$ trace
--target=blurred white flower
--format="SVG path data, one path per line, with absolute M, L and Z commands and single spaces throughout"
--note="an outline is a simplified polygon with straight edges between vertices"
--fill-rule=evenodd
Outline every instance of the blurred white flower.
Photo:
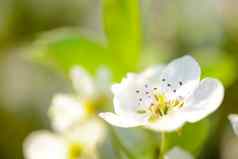
M 87 71 L 80 67 L 78 65 L 72 69 L 70 75 L 74 87 L 76 91 L 74 95 L 68 94 L 59 94 L 54 96 L 52 103 L 49 109 L 49 117 L 50 117 L 53 129 L 58 132 L 62 132 L 72 128 L 74 125 L 78 125 L 85 120 L 93 113 L 96 106 L 95 105 L 101 100 L 98 98 L 102 98 L 108 100 L 110 99 L 109 94 L 110 90 L 109 87 L 111 82 L 110 77 L 110 72 L 106 68 L 102 68 L 98 70 L 97 74 L 97 80 L 95 80 L 89 75 Z
M 72 82 L 76 90 L 76 94 L 58 94 L 53 97 L 52 103 L 49 109 L 49 115 L 54 132 L 44 131 L 33 132 L 29 137 L 27 137 L 24 143 L 24 154 L 26 159 L 93 159 L 97 158 L 96 145 L 101 142 L 104 138 L 105 133 L 105 129 L 104 124 L 94 115 L 92 110 L 95 105 L 101 96 L 107 96 L 109 93 L 109 73 L 104 69 L 99 70 L 98 75 L 98 80 L 94 81 L 92 77 L 84 70 L 78 66 L 71 71 Z M 95 81 L 101 81 L 106 82 L 101 85 Z
M 224 88 L 221 82 L 216 79 L 211 78 L 207 78 L 200 81 L 200 75 L 201 73 L 199 64 L 190 56 L 184 56 L 184 57 L 174 60 L 166 66 L 158 66 L 150 69 L 140 74 L 128 74 L 126 78 L 124 78 L 120 84 L 116 84 L 111 87 L 114 95 L 114 106 L 115 114 L 108 112 L 98 114 L 104 119 L 111 124 L 120 127 L 129 127 L 144 126 L 159 131 L 173 131 L 183 126 L 187 122 L 196 122 L 200 120 L 216 110 L 220 105 L 223 99 L 224 93 Z
M 85 122 L 72 130 L 68 131 L 63 134 L 52 133 L 45 130 L 33 132 L 32 134 L 27 137 L 23 145 L 24 154 L 26 159 L 96 159 L 97 157 L 96 145 L 101 142 L 104 134 L 104 129 L 102 123 L 96 119 L 92 119 Z
M 44 132 L 43 130 L 41 131 L 33 132 L 32 134 L 28 136 L 24 143 L 23 148 L 24 154 L 26 159 L 67 159 L 69 151 L 68 153 L 68 150 L 69 146 L 66 141 L 59 136 L 56 135 L 45 130 Z
M 238 135 L 238 115 L 236 114 L 230 114 L 228 117 L 228 118 L 230 121 L 233 129 L 236 135 Z
M 85 122 L 83 122 L 79 124 L 71 129 L 67 130 L 64 134 L 64 135 L 66 138 L 74 143 L 78 143 L 82 145 L 88 149 L 93 149 L 99 143 L 103 141 L 105 133 L 105 129 L 103 124 L 100 119 L 94 118 L 90 118 L 92 119 L 89 119 Z
M 83 106 L 82 105 L 75 97 L 68 95 L 58 94 L 60 95 L 56 95 L 53 99 L 51 107 L 49 109 L 49 115 L 52 121 L 51 121 L 53 129 L 56 131 L 62 132 L 64 130 L 70 127 L 75 123 L 78 122 L 83 119 L 86 113 Z
M 165 159 L 193 159 L 193 156 L 189 153 L 178 147 L 174 147 L 174 148 L 165 154 Z

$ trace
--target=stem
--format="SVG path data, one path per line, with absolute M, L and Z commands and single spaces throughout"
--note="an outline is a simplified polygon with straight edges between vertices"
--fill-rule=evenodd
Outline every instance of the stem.
M 166 147 L 166 134 L 163 132 L 161 132 L 161 137 L 160 141 L 161 139 L 160 146 L 160 150 L 159 159 L 164 159 L 164 155 Z
M 114 138 L 117 145 L 124 153 L 127 157 L 129 159 L 136 159 L 136 158 L 126 147 L 121 141 L 119 137 L 113 128 L 110 127 L 111 133 L 113 137 Z
M 117 140 L 116 142 L 114 138 L 111 134 L 111 138 L 112 142 L 111 140 L 113 149 L 115 152 L 115 158 L 117 159 L 121 159 L 121 157 L 122 159 L 121 154 L 118 149 L 118 145 Z

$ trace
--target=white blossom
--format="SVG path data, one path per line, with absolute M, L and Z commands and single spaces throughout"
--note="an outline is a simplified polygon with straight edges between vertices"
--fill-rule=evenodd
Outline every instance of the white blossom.
M 28 136 L 23 145 L 24 155 L 26 159 L 57 159 L 67 159 L 69 151 L 68 153 L 68 150 L 69 146 L 66 141 L 59 136 L 58 136 L 48 131 L 44 130 L 40 131 L 37 131 Z
M 233 129 L 236 135 L 238 135 L 238 115 L 236 114 L 230 114 L 228 117 L 228 118 L 230 121 Z
M 38 131 L 34 132 L 27 137 L 24 142 L 23 147 L 24 155 L 26 159 L 97 159 L 97 154 L 96 145 L 100 143 L 104 137 L 105 132 L 102 123 L 97 119 L 92 119 L 79 125 L 74 127 L 74 128 L 63 133 L 56 133 L 45 130 Z
M 105 128 L 103 123 L 96 117 L 92 114 L 91 110 L 98 97 L 107 95 L 109 88 L 109 78 L 107 70 L 101 68 L 98 73 L 97 80 L 93 80 L 93 78 L 84 70 L 78 66 L 73 68 L 71 72 L 71 76 L 74 88 L 75 88 L 75 94 L 58 94 L 53 97 L 52 103 L 49 109 L 49 115 L 51 122 L 53 132 L 43 130 L 34 132 L 26 138 L 23 147 L 24 151 L 24 155 L 26 159 L 96 159 L 98 155 L 97 154 L 96 145 L 101 142 L 104 138 L 105 132 Z M 100 81 L 104 81 L 103 85 L 98 85 Z
M 75 94 L 58 94 L 53 97 L 52 103 L 49 109 L 49 116 L 51 120 L 51 125 L 55 131 L 60 132 L 66 131 L 74 126 L 79 124 L 88 118 L 93 111 L 95 102 L 96 104 L 101 96 L 105 100 L 105 96 L 109 96 L 106 99 L 110 99 L 109 94 L 109 83 L 111 82 L 110 77 L 110 72 L 105 68 L 100 68 L 97 73 L 97 79 L 95 80 L 90 76 L 88 72 L 79 66 L 75 66 L 71 71 L 70 76 L 75 90 Z M 101 82 L 101 86 L 99 82 Z
M 85 116 L 86 112 L 85 113 L 85 109 L 79 101 L 75 97 L 65 94 L 58 94 L 53 98 L 51 107 L 49 109 L 49 116 L 51 120 L 52 126 L 55 131 L 57 131 L 61 132 L 73 126 L 73 124 L 74 124 L 81 121 Z
M 112 85 L 112 90 L 114 97 L 114 109 L 115 113 L 107 112 L 99 114 L 102 118 L 114 126 L 123 127 L 129 127 L 144 126 L 159 131 L 173 131 L 183 126 L 187 122 L 197 122 L 216 110 L 220 105 L 223 99 L 224 93 L 224 88 L 221 82 L 213 78 L 206 78 L 200 81 L 201 72 L 200 67 L 196 60 L 189 56 L 184 56 L 184 57 L 174 60 L 166 66 L 159 66 L 151 68 L 139 74 L 129 73 L 126 78 L 123 79 L 121 83 Z

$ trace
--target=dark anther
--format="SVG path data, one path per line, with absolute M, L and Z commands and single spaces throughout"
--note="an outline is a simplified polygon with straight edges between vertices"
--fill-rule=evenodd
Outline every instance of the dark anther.
M 137 90 L 136 89 L 136 93 L 139 93 L 141 91 Z
M 159 88 L 154 88 L 152 89 L 157 90 Z
M 148 88 L 148 85 L 146 83 L 145 88 Z
M 176 90 L 173 90 L 174 93 L 176 93 Z
M 180 81 L 179 84 L 181 86 L 184 84 L 182 83 L 184 82 Z
M 172 85 L 168 83 L 168 85 L 166 86 L 170 87 Z
M 167 80 L 164 78 L 161 80 L 164 82 Z
M 149 94 L 149 92 L 144 92 L 147 94 Z
M 142 98 L 140 98 L 139 101 L 142 101 Z

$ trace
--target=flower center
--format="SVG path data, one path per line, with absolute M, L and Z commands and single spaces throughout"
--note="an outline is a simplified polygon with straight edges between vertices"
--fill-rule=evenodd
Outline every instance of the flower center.
M 75 159 L 79 158 L 82 152 L 82 150 L 81 145 L 77 144 L 71 144 L 69 150 L 69 159 Z
M 154 99 L 155 99 L 151 104 L 148 109 L 149 115 L 150 113 L 150 117 L 149 119 L 150 121 L 154 121 L 159 118 L 167 114 L 171 109 L 176 107 L 179 108 L 183 106 L 184 104 L 183 100 L 181 99 L 173 99 L 169 100 L 165 95 L 159 93 L 155 93 L 154 95 Z
M 137 98 L 138 96 L 138 108 L 137 113 L 142 114 L 148 114 L 149 116 L 149 121 L 153 122 L 161 117 L 166 115 L 171 109 L 175 108 L 179 108 L 183 106 L 184 104 L 183 98 L 181 97 L 177 97 L 175 96 L 171 98 L 168 98 L 168 96 L 166 96 L 166 94 L 159 91 L 158 88 L 152 88 L 148 85 L 145 85 L 144 89 L 140 90 L 136 90 Z M 176 91 L 177 90 L 173 90 L 171 95 L 175 95 Z
M 91 100 L 84 100 L 82 101 L 84 108 L 84 109 L 87 115 L 94 114 L 95 113 L 95 109 L 94 104 Z

